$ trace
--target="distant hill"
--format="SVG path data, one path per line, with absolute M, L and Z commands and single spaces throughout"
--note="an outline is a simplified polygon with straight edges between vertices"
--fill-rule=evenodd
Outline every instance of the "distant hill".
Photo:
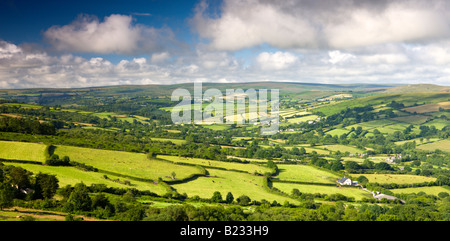
M 415 84 L 411 85 L 404 85 L 388 88 L 381 92 L 388 93 L 405 93 L 424 92 L 422 93 L 429 92 L 450 92 L 450 87 L 448 86 L 442 86 L 430 84 Z

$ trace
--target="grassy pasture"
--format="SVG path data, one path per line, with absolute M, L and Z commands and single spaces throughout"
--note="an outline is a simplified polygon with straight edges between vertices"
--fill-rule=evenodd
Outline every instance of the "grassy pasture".
M 447 101 L 443 102 L 433 103 L 421 105 L 402 109 L 411 113 L 417 112 L 415 113 L 426 113 L 439 111 L 440 108 L 446 109 L 450 109 L 450 101 Z
M 277 164 L 280 171 L 277 177 L 281 180 L 294 181 L 306 182 L 317 183 L 334 183 L 339 177 L 336 175 L 331 173 L 311 166 L 305 165 L 295 165 Z
M 371 105 L 373 106 L 391 103 L 394 100 L 399 103 L 403 103 L 408 106 L 416 103 L 418 99 L 423 103 L 427 104 L 447 101 L 450 97 L 450 93 L 396 93 L 394 94 L 386 94 L 363 97 L 346 101 L 337 102 L 333 104 L 322 106 L 315 109 L 311 112 L 321 112 L 326 115 L 330 115 L 338 113 L 342 110 L 347 108 L 362 107 L 367 105 Z
M 441 130 L 446 126 L 450 125 L 450 121 L 440 119 L 437 119 L 433 120 L 424 124 L 424 125 L 429 126 L 434 126 L 438 129 Z
M 419 115 L 407 115 L 409 116 L 404 116 L 392 118 L 391 120 L 397 121 L 404 122 L 409 124 L 418 125 L 425 123 L 430 118 L 429 116 Z
M 187 163 L 204 166 L 205 167 L 213 167 L 224 168 L 228 170 L 238 170 L 247 172 L 251 174 L 256 172 L 262 174 L 266 172 L 270 172 L 272 170 L 266 167 L 254 164 L 245 164 L 233 162 L 224 162 L 204 159 L 196 158 L 182 157 L 174 156 L 158 155 L 158 158 L 171 161 L 177 163 Z
M 448 140 L 440 140 L 438 141 L 417 146 L 417 149 L 428 151 L 433 151 L 437 149 L 440 149 L 441 151 L 450 152 L 450 141 Z
M 141 181 L 131 180 L 124 177 L 120 177 L 109 174 L 107 174 L 109 179 L 119 179 L 120 181 L 129 180 L 132 186 L 121 184 L 104 178 L 105 173 L 95 172 L 89 172 L 83 171 L 75 167 L 63 167 L 49 166 L 28 164 L 16 163 L 10 164 L 14 166 L 19 166 L 36 174 L 40 172 L 54 175 L 58 178 L 60 187 L 63 187 L 67 185 L 71 185 L 73 186 L 77 183 L 82 182 L 87 185 L 96 184 L 104 184 L 109 187 L 122 188 L 135 188 L 139 190 L 149 190 L 155 193 L 162 195 L 166 193 L 166 190 L 163 186 Z
M 181 179 L 200 172 L 196 167 L 176 165 L 162 161 L 147 159 L 146 155 L 142 153 L 136 153 L 85 148 L 68 146 L 60 146 L 59 144 L 54 152 L 60 156 L 69 156 L 71 160 L 93 166 L 99 169 L 112 172 L 135 177 L 156 180 L 160 177 L 166 180 L 170 180 L 171 173 L 175 171 L 177 179 Z
M 415 193 L 424 192 L 429 195 L 436 195 L 436 196 L 441 192 L 446 192 L 450 194 L 450 189 L 440 186 L 433 186 L 429 187 L 421 187 L 409 188 L 393 189 L 389 189 L 394 193 L 398 194 L 402 194 Z
M 334 135 L 341 136 L 343 134 L 347 134 L 351 131 L 350 130 L 339 128 L 338 129 L 334 129 L 327 132 L 326 133 L 326 134 L 330 134 L 332 136 L 336 136 Z
M 333 186 L 311 185 L 300 184 L 290 183 L 280 183 L 274 182 L 273 186 L 282 191 L 286 193 L 291 194 L 293 189 L 297 189 L 303 193 L 308 193 L 315 194 L 313 193 L 329 194 L 327 195 L 334 194 L 341 194 L 348 197 L 353 197 L 357 200 L 361 200 L 364 197 L 369 197 L 372 195 L 367 192 L 360 189 L 354 188 L 349 188 Z
M 362 150 L 356 147 L 343 145 L 323 145 L 321 146 L 315 146 L 315 148 L 323 149 L 326 150 L 335 152 L 339 150 L 341 153 L 348 152 L 351 154 L 362 153 L 366 152 L 364 151 L 366 150 Z
M 213 169 L 207 169 L 210 175 L 207 177 L 200 177 L 195 180 L 186 183 L 170 185 L 176 189 L 178 193 L 185 193 L 190 197 L 197 195 L 202 198 L 211 198 L 215 191 L 220 191 L 224 200 L 228 192 L 232 193 L 235 199 L 242 195 L 246 195 L 253 200 L 260 200 L 265 199 L 270 202 L 274 200 L 280 203 L 287 201 L 291 203 L 299 203 L 296 200 L 289 198 L 273 194 L 266 191 L 263 186 L 263 177 L 243 173 Z
M 315 120 L 320 116 L 314 115 L 307 115 L 305 116 L 299 117 L 287 119 L 287 122 L 290 123 L 294 123 L 305 122 L 313 120 Z
M 435 138 L 431 138 L 427 140 L 428 139 L 424 138 L 421 143 L 420 138 L 416 138 L 414 139 L 403 141 L 399 141 L 394 143 L 397 145 L 403 145 L 405 143 L 411 142 L 415 141 L 416 143 L 416 145 L 421 145 L 433 143 L 440 140 L 441 139 Z
M 165 141 L 169 141 L 175 144 L 180 145 L 186 143 L 186 141 L 185 140 L 177 139 L 160 138 L 151 137 L 151 140 L 165 142 Z
M 370 183 L 378 183 L 383 184 L 387 183 L 408 184 L 420 183 L 434 181 L 437 179 L 433 177 L 420 176 L 414 175 L 409 175 L 389 174 L 363 174 L 363 176 L 367 177 Z
M 31 143 L 26 142 L 4 141 L 0 141 L 0 158 L 16 160 L 25 160 L 34 161 L 45 162 L 45 150 L 46 146 L 45 144 Z

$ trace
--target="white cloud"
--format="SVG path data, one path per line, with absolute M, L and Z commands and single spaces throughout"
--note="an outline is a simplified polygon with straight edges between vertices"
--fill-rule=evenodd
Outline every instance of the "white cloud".
M 142 25 L 133 24 L 133 18 L 130 16 L 115 14 L 105 17 L 102 23 L 96 16 L 81 15 L 74 21 L 68 25 L 60 26 L 53 26 L 44 32 L 45 37 L 57 50 L 77 52 L 87 52 L 105 54 L 113 53 L 120 54 L 133 54 L 139 51 L 156 51 L 161 49 L 164 45 L 174 42 L 173 38 L 173 34 L 170 29 L 166 28 L 158 29 Z
M 312 48 L 330 48 L 337 49 L 350 48 L 394 42 L 420 42 L 440 38 L 448 38 L 450 34 L 450 24 L 449 3 L 443 0 L 427 1 L 416 0 L 406 1 L 372 1 L 360 0 L 356 1 L 346 0 L 342 1 L 328 0 L 273 1 L 259 0 L 224 0 L 220 16 L 208 16 L 207 6 L 205 2 L 200 3 L 191 22 L 201 37 L 209 41 L 209 46 L 214 49 L 221 50 L 237 50 L 257 46 L 266 43 L 274 47 L 285 49 Z
M 328 51 L 329 59 L 328 61 L 333 64 L 344 63 L 352 60 L 355 59 L 355 56 L 351 54 L 345 53 L 341 53 L 341 51 L 336 50 L 334 51 Z
M 288 52 L 281 52 L 279 51 L 274 53 L 264 52 L 260 53 L 257 57 L 256 60 L 262 69 L 267 70 L 280 70 L 288 68 L 294 64 L 298 61 L 298 57 Z

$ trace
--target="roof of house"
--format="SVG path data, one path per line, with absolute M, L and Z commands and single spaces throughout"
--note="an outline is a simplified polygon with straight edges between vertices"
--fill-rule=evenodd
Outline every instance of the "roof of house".
M 377 194 L 379 195 L 375 195 L 374 198 L 381 200 L 381 199 L 385 198 L 389 200 L 393 200 L 397 199 L 397 197 L 384 194 Z
M 348 178 L 344 176 L 344 177 L 338 180 L 337 182 L 342 183 L 343 183 L 347 180 L 350 178 Z

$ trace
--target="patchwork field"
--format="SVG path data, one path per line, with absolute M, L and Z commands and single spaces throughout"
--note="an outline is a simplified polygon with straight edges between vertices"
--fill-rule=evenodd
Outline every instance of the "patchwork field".
M 317 168 L 311 166 L 305 165 L 295 165 L 277 164 L 280 171 L 278 176 L 276 178 L 281 180 L 294 181 L 306 182 L 317 183 L 333 183 L 340 177 L 329 172 L 321 170 Z
M 369 181 L 369 182 L 376 183 L 384 184 L 387 183 L 408 184 L 420 183 L 427 182 L 431 182 L 436 180 L 436 178 L 423 176 L 412 175 L 408 175 L 382 174 L 363 174 L 363 176 L 367 177 Z
M 445 109 L 450 109 L 450 101 L 446 101 L 446 102 L 433 103 L 416 106 L 403 109 L 404 110 L 409 112 L 412 113 L 416 112 L 417 113 L 426 113 L 439 111 L 440 108 Z
M 442 150 L 440 151 L 450 152 L 450 141 L 448 140 L 439 140 L 441 141 L 436 141 L 434 142 L 421 145 L 417 146 L 417 148 L 422 150 L 433 151 L 437 149 Z
M 251 174 L 258 173 L 263 174 L 267 172 L 271 172 L 271 169 L 266 167 L 254 164 L 244 164 L 233 162 L 224 162 L 197 158 L 181 157 L 175 156 L 157 155 L 158 158 L 171 161 L 175 163 L 186 163 L 198 165 L 206 167 L 211 167 L 224 168 L 228 170 L 236 170 L 243 171 L 247 172 Z
M 291 194 L 293 189 L 298 189 L 302 193 L 308 193 L 313 194 L 317 193 L 328 194 L 328 195 L 333 194 L 341 194 L 348 197 L 353 197 L 356 201 L 360 200 L 365 197 L 367 198 L 371 196 L 371 194 L 361 189 L 354 188 L 350 188 L 331 186 L 309 185 L 300 184 L 286 183 L 281 183 L 275 182 L 277 183 L 273 183 L 273 186 L 282 191 L 286 193 Z
M 82 182 L 87 185 L 96 184 L 104 184 L 109 187 L 124 188 L 135 188 L 139 190 L 149 190 L 153 192 L 161 195 L 165 194 L 167 190 L 161 185 L 156 185 L 151 183 L 127 179 L 126 177 L 120 177 L 109 174 L 107 174 L 108 179 L 104 178 L 105 173 L 95 172 L 87 172 L 79 169 L 75 167 L 61 167 L 38 165 L 17 163 L 13 163 L 14 166 L 19 166 L 36 174 L 40 172 L 44 173 L 48 173 L 54 175 L 58 178 L 60 187 L 63 187 L 67 185 L 71 185 L 73 186 L 78 183 Z M 123 181 L 129 180 L 132 186 L 119 183 L 111 180 L 118 180 Z
M 44 156 L 46 145 L 42 144 L 34 143 L 21 142 L 9 141 L 0 141 L 0 158 L 6 159 L 17 160 L 25 160 L 32 161 L 45 162 L 45 154 Z
M 181 179 L 200 172 L 196 167 L 176 165 L 167 162 L 147 159 L 146 155 L 142 153 L 136 153 L 116 151 L 105 150 L 66 146 L 61 146 L 59 144 L 54 152 L 60 156 L 69 156 L 71 160 L 93 166 L 99 169 L 111 172 L 118 173 L 135 177 L 140 178 L 156 180 L 160 177 L 167 180 L 171 179 L 172 172 L 176 172 L 176 178 Z
M 316 146 L 313 148 L 317 148 L 331 151 L 336 152 L 336 151 L 340 151 L 341 153 L 348 152 L 351 154 L 353 154 L 360 153 L 360 154 L 365 152 L 365 150 L 360 149 L 356 147 L 341 145 L 323 145 L 321 146 Z
M 429 187 L 423 187 L 409 188 L 393 189 L 389 190 L 396 194 L 403 194 L 416 193 L 423 192 L 429 195 L 433 195 L 437 196 L 439 193 L 444 192 L 449 193 L 450 195 L 450 189 L 442 186 L 433 186 Z
M 261 201 L 263 199 L 271 202 L 275 200 L 280 203 L 287 201 L 291 203 L 299 203 L 296 200 L 289 198 L 269 193 L 263 188 L 263 177 L 243 173 L 228 171 L 213 169 L 206 169 L 209 173 L 209 177 L 200 177 L 195 180 L 186 183 L 171 185 L 174 188 L 180 193 L 185 193 L 190 197 L 197 195 L 202 198 L 211 198 L 215 191 L 220 191 L 224 200 L 228 192 L 232 193 L 235 199 L 242 195 L 246 195 L 253 200 Z

